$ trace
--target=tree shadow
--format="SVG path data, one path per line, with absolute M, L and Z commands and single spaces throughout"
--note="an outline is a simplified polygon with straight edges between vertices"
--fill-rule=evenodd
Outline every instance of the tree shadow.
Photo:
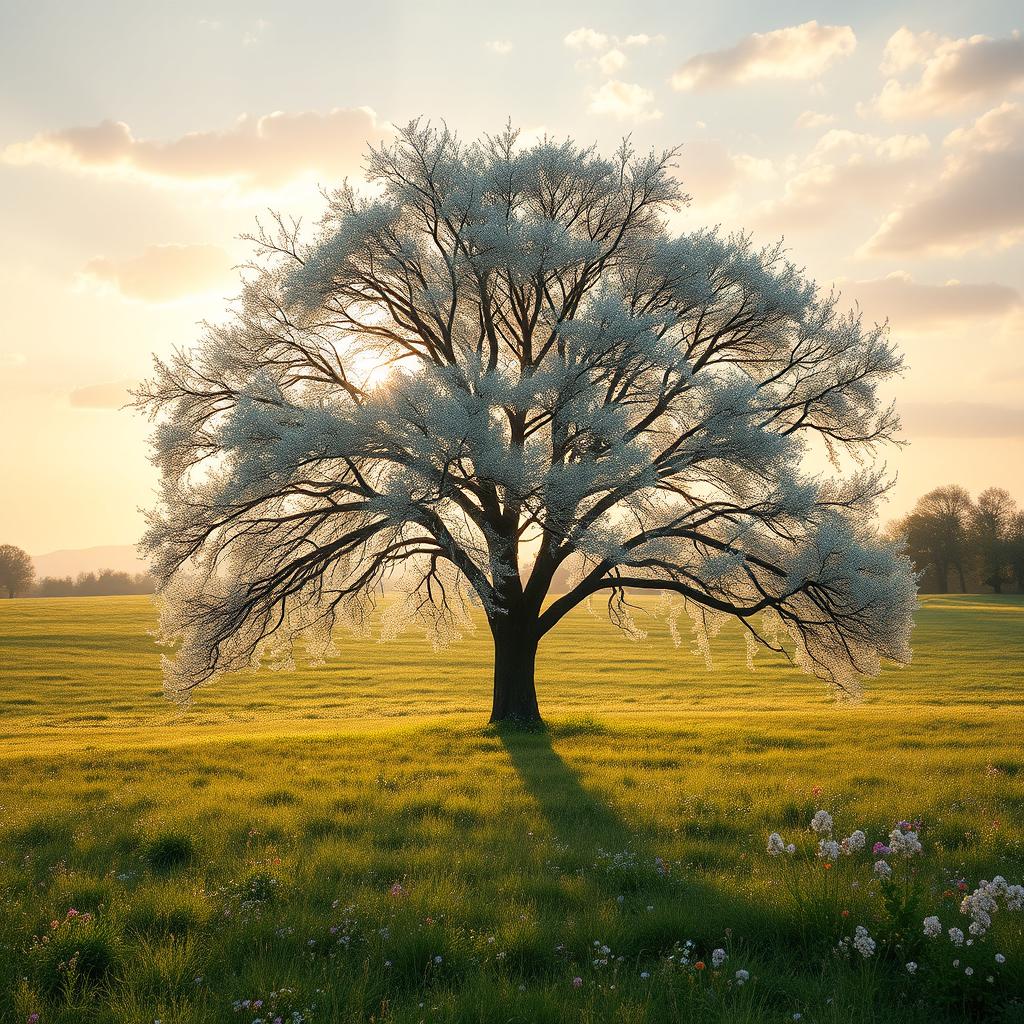
M 683 862 L 671 858 L 670 847 L 679 848 L 655 822 L 627 821 L 597 793 L 589 789 L 579 771 L 564 760 L 552 744 L 560 737 L 546 730 L 497 729 L 497 733 L 524 788 L 531 795 L 552 832 L 564 846 L 574 851 L 580 866 L 599 881 L 600 888 L 644 917 L 640 932 L 655 948 L 690 935 L 699 941 L 720 942 L 726 929 L 751 937 L 756 934 L 794 938 L 792 923 L 779 908 L 754 905 L 742 893 L 739 878 L 735 887 L 710 880 L 692 857 Z M 615 743 L 614 735 L 595 733 L 594 742 Z
M 610 850 L 632 849 L 640 856 L 641 847 L 648 847 L 650 837 L 625 822 L 620 815 L 601 798 L 586 787 L 578 771 L 565 762 L 554 748 L 552 734 L 546 729 L 528 730 L 505 728 L 498 730 L 498 735 L 523 786 L 536 802 L 542 815 L 559 839 L 574 846 Z

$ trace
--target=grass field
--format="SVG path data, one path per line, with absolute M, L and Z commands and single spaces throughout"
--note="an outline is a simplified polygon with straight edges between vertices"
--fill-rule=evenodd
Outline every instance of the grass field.
M 489 654 L 484 630 L 437 654 L 415 636 L 384 646 L 351 640 L 328 666 L 221 680 L 181 712 L 160 697 L 158 653 L 147 633 L 155 618 L 147 598 L 2 601 L 0 612 L 0 1020 L 55 1022 L 492 1021 L 827 1021 L 1024 1020 L 1024 913 L 997 912 L 990 934 L 962 946 L 922 936 L 924 915 L 968 930 L 958 902 L 982 878 L 1024 882 L 1024 601 L 1018 598 L 925 598 L 919 615 L 913 667 L 885 672 L 857 706 L 836 706 L 819 684 L 766 655 L 751 676 L 736 634 L 715 641 L 715 672 L 653 625 L 647 641 L 630 645 L 608 625 L 578 609 L 542 647 L 537 677 L 547 733 L 500 733 L 487 727 Z M 878 882 L 869 848 L 901 819 L 922 819 L 923 856 L 893 861 L 894 882 Z M 863 855 L 816 859 L 808 823 L 819 807 L 834 814 L 837 839 L 861 827 L 869 845 Z M 860 924 L 878 941 L 871 956 L 835 952 Z M 765 839 L 774 830 L 802 848 L 794 857 L 769 858 Z

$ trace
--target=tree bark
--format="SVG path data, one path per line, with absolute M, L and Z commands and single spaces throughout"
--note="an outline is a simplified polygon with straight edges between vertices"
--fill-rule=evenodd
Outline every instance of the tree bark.
M 494 683 L 491 722 L 512 722 L 530 725 L 541 723 L 535 687 L 535 666 L 539 637 L 536 623 L 513 618 L 490 623 L 494 640 Z

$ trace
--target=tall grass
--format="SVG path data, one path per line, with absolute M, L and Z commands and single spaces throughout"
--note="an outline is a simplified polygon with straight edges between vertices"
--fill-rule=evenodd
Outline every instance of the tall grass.
M 1024 914 L 1000 916 L 990 938 L 1007 963 L 967 982 L 936 960 L 910 975 L 894 943 L 870 958 L 840 956 L 835 947 L 861 921 L 883 942 L 884 896 L 870 873 L 815 858 L 808 823 L 817 807 L 829 808 L 840 827 L 883 838 L 900 818 L 921 818 L 926 853 L 913 867 L 923 906 L 956 924 L 959 884 L 997 875 L 1024 882 L 1024 760 L 1019 741 L 1024 604 L 1011 598 L 928 600 L 921 612 L 914 667 L 882 676 L 862 706 L 835 708 L 813 682 L 769 658 L 751 678 L 729 636 L 715 647 L 716 673 L 657 634 L 634 647 L 585 614 L 573 616 L 542 652 L 539 694 L 551 728 L 534 734 L 484 727 L 487 687 L 484 638 L 469 638 L 439 659 L 414 641 L 349 647 L 335 666 L 220 681 L 183 714 L 162 703 L 146 598 L 0 602 L 0 729 L 0 1020 L 53 1022 L 348 1021 L 785 1021 L 819 1021 L 1024 1019 Z M 781 863 L 765 854 L 766 835 L 778 829 L 810 853 Z M 720 970 L 711 965 L 716 947 L 728 953 Z

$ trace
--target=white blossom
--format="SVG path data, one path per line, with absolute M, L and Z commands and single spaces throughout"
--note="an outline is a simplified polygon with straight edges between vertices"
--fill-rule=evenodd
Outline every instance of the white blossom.
M 925 936 L 932 938 L 936 937 L 942 933 L 942 926 L 940 920 L 937 916 L 929 916 L 924 919 L 924 932 Z
M 833 828 L 833 820 L 831 815 L 825 810 L 818 810 L 814 815 L 811 822 L 811 829 L 819 834 L 826 835 L 831 835 Z

